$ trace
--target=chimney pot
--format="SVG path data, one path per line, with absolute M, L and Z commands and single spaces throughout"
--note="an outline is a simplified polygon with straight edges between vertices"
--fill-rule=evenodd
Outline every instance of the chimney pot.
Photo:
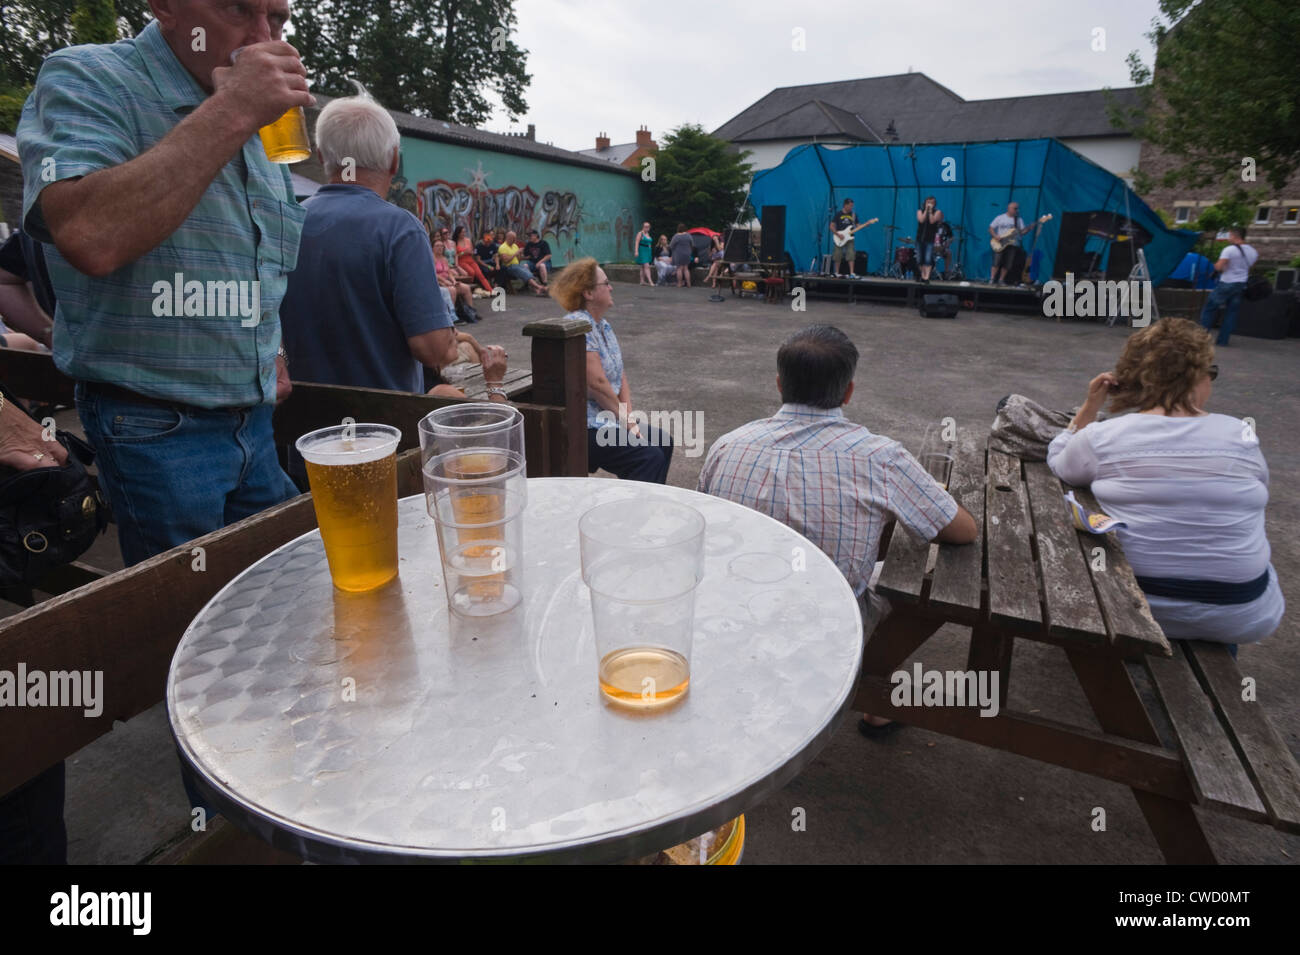
M 636 145 L 639 147 L 646 147 L 654 145 L 651 138 L 651 134 L 647 127 L 643 126 L 636 131 Z

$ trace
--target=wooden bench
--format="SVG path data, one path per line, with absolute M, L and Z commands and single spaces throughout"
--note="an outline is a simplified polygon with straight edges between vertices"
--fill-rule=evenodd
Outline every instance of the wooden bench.
M 1168 862 L 1213 863 L 1214 857 L 1191 805 L 1224 812 L 1300 833 L 1300 767 L 1258 703 L 1242 700 L 1242 674 L 1223 645 L 1167 640 L 1153 617 L 1115 535 L 1095 536 L 1075 530 L 1060 482 L 1042 462 L 1025 462 L 995 451 L 967 448 L 955 455 L 951 492 L 974 516 L 981 533 L 974 545 L 932 545 L 899 532 L 892 534 L 877 589 L 893 604 L 893 611 L 867 641 L 856 709 L 1129 785 Z M 995 717 L 982 716 L 969 706 L 894 707 L 890 676 L 945 623 L 959 623 L 972 629 L 967 668 L 998 673 L 1000 709 Z M 1013 642 L 1021 638 L 1062 647 L 1102 731 L 1007 708 Z M 1134 683 L 1134 667 L 1148 673 L 1164 713 L 1150 712 Z M 1100 510 L 1088 490 L 1076 489 L 1076 498 L 1091 510 Z M 1161 741 L 1160 726 L 1173 732 L 1172 747 Z
M 0 621 L 0 669 L 15 672 L 20 661 L 33 671 L 99 670 L 103 673 L 103 712 L 88 719 L 78 707 L 3 708 L 0 721 L 0 796 L 8 793 L 109 731 L 117 720 L 127 720 L 161 702 L 172 655 L 185 629 L 206 602 L 239 573 L 277 547 L 317 527 L 310 495 L 303 495 L 130 567 L 111 573 L 79 563 L 57 570 L 37 586 L 53 597 Z M 530 323 L 522 332 L 531 339 L 534 380 L 518 407 L 523 413 L 529 476 L 586 476 L 586 431 L 585 322 L 559 318 Z M 423 493 L 416 423 L 432 409 L 459 402 L 422 395 L 299 383 L 273 417 L 277 444 L 283 452 L 301 433 L 341 421 L 344 416 L 395 425 L 404 432 L 398 459 L 398 496 Z M 158 861 L 288 861 L 252 838 L 219 824 L 201 833 L 184 833 L 152 853 Z M 20 395 L 51 404 L 72 404 L 73 383 L 58 373 L 48 355 L 0 351 L 0 377 Z

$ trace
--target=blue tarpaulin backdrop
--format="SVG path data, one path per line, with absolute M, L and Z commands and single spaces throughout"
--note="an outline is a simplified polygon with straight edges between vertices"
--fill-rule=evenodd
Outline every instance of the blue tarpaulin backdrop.
M 837 147 L 814 144 L 793 148 L 779 166 L 754 176 L 750 200 L 757 211 L 764 205 L 786 205 L 786 247 L 800 272 L 834 249 L 827 223 L 846 198 L 852 198 L 860 222 L 877 217 L 882 221 L 856 234 L 856 249 L 868 252 L 870 272 L 880 268 L 889 245 L 885 225 L 896 225 L 894 248 L 902 237 L 916 235 L 915 213 L 926 196 L 934 195 L 948 222 L 968 229 L 961 255 L 967 278 L 988 280 L 992 260 L 987 227 L 1011 200 L 1017 201 L 1026 224 L 1050 212 L 1056 217 L 1044 225 L 1035 247 L 1044 257 L 1035 277 L 1041 282 L 1052 275 L 1062 213 L 1103 211 L 1130 216 L 1154 237 L 1144 250 L 1154 283 L 1162 282 L 1180 263 L 1197 239 L 1197 232 L 1170 229 L 1123 181 L 1054 139 L 1039 139 L 981 143 L 915 145 L 898 144 Z M 1023 240 L 1027 250 L 1033 241 L 1032 231 Z

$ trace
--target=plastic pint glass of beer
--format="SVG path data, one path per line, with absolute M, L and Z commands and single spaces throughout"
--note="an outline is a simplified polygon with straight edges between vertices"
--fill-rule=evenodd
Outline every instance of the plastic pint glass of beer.
M 311 151 L 304 110 L 300 107 L 293 107 L 274 122 L 261 128 L 259 132 L 268 159 L 273 162 L 289 164 L 302 161 L 310 157 Z
M 396 450 L 402 434 L 397 428 L 378 424 L 347 424 L 317 430 L 299 438 L 295 445 L 305 461 L 319 526 L 334 586 L 344 591 L 361 592 L 374 589 L 393 579 L 398 573 Z

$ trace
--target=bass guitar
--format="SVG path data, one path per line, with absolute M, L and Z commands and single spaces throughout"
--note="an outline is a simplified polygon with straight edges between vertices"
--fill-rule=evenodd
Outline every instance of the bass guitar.
M 999 253 L 1008 245 L 1007 240 L 1016 235 L 1020 230 L 1013 227 L 996 234 L 990 241 L 990 245 L 994 253 Z M 1050 214 L 1046 214 L 1037 220 L 1036 225 L 1040 226 L 1054 217 Z

